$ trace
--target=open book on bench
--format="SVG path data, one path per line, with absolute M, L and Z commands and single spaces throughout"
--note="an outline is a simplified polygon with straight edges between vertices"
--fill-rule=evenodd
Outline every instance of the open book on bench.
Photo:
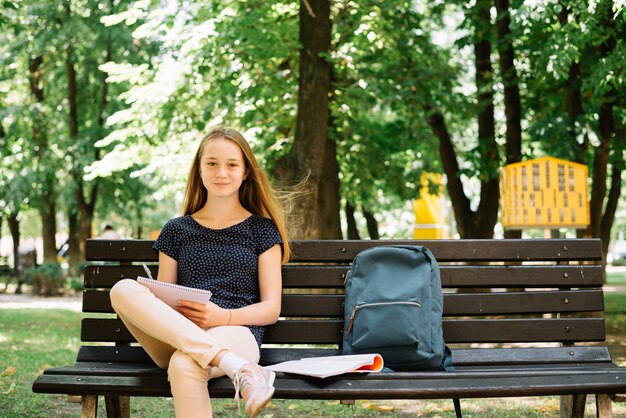
M 350 373 L 361 373 L 378 372 L 383 369 L 383 358 L 378 354 L 358 354 L 356 355 L 347 355 L 307 358 L 279 363 L 265 367 L 267 369 L 272 371 L 298 374 L 321 378 Z

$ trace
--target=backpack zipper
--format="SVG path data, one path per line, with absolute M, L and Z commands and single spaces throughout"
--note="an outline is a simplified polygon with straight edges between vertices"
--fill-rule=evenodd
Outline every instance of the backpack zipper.
M 416 308 L 421 308 L 421 302 L 403 301 L 392 301 L 390 302 L 386 302 L 364 303 L 359 305 L 355 305 L 351 313 L 349 320 L 349 325 L 345 335 L 348 335 L 351 331 L 355 316 L 358 310 L 365 307 L 377 307 L 389 305 L 410 305 L 418 307 Z

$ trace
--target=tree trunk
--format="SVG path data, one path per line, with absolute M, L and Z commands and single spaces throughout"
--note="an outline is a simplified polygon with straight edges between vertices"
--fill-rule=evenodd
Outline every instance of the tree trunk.
M 331 39 L 330 0 L 302 0 L 300 7 L 300 39 L 301 45 L 298 102 L 298 109 L 294 142 L 288 154 L 278 161 L 273 175 L 281 184 L 293 184 L 304 181 L 307 193 L 302 195 L 295 204 L 295 217 L 303 221 L 300 229 L 294 238 L 299 239 L 315 239 L 319 238 L 318 214 L 318 188 L 323 167 L 328 124 L 331 65 L 323 55 L 330 52 Z
M 495 4 L 497 12 L 496 24 L 498 40 L 499 64 L 501 74 L 504 87 L 504 100 L 506 123 L 506 145 L 505 149 L 506 157 L 506 164 L 513 164 L 521 161 L 521 150 L 522 136 L 521 121 L 522 109 L 519 90 L 519 82 L 514 63 L 515 53 L 512 43 L 512 35 L 510 25 L 510 13 L 508 0 L 495 0 Z M 522 234 L 522 230 L 507 230 L 503 233 L 505 238 L 521 238 Z
M 44 262 L 53 262 L 56 258 L 56 196 L 54 184 L 56 180 L 49 164 L 48 153 L 49 155 L 47 136 L 43 129 L 43 123 L 44 115 L 36 109 L 33 113 L 33 121 L 32 130 L 35 149 L 36 160 L 35 165 L 37 175 L 41 184 L 41 198 L 39 211 L 42 223 L 43 257 Z M 42 104 L 44 100 L 43 81 L 43 59 L 40 55 L 29 58 L 29 78 L 30 90 L 36 104 Z
M 475 50 L 476 82 L 478 107 L 478 145 L 480 152 L 480 171 L 482 175 L 479 206 L 474 216 L 467 220 L 468 238 L 492 238 L 494 226 L 497 222 L 499 199 L 499 187 L 498 178 L 499 156 L 498 147 L 495 137 L 495 124 L 493 86 L 493 70 L 491 60 L 491 43 L 488 37 L 491 30 L 490 12 L 491 0 L 480 0 L 476 2 L 477 29 L 474 46 Z
M 15 292 L 17 294 L 22 294 L 22 278 L 19 260 L 19 249 L 21 237 L 20 232 L 20 227 L 18 217 L 19 212 L 15 211 L 10 213 L 7 217 L 7 222 L 12 239 L 13 243 L 13 257 L 14 263 L 13 270 L 16 276 L 17 280 L 17 286 Z
M 508 0 L 495 0 L 495 4 L 498 16 L 496 21 L 496 25 L 498 38 L 499 66 L 504 86 L 504 99 L 506 122 L 506 164 L 516 163 L 521 161 L 522 130 L 521 126 L 522 108 L 519 90 L 519 81 L 514 64 L 515 52 L 512 43 L 513 38 L 510 26 L 510 13 Z
M 328 139 L 325 146 L 324 165 L 325 168 L 320 177 L 318 201 L 318 213 L 319 239 L 342 239 L 341 223 L 340 218 L 340 183 L 338 175 L 339 171 L 339 167 L 336 154 L 336 144 L 334 140 Z
M 19 256 L 19 249 L 21 237 L 20 232 L 20 227 L 18 217 L 19 212 L 11 212 L 7 217 L 7 222 L 12 239 L 13 243 L 13 252 L 14 270 L 15 274 L 19 276 L 19 262 L 18 264 Z
M 137 226 L 135 230 L 135 239 L 143 239 L 143 227 L 142 229 L 143 221 L 143 206 L 140 204 L 136 204 L 135 208 L 136 212 Z
M 619 128 L 614 130 L 615 139 L 612 143 L 613 152 L 611 162 L 611 170 L 610 187 L 608 190 L 608 195 L 602 216 L 600 220 L 600 224 L 598 228 L 599 232 L 597 236 L 601 238 L 603 254 L 603 262 L 605 265 L 611 238 L 611 231 L 621 196 L 622 182 L 622 174 L 624 163 L 622 155 L 626 141 L 626 127 L 621 124 Z
M 88 198 L 84 195 L 90 187 L 83 182 L 82 162 L 76 161 L 82 155 L 77 155 L 71 171 L 75 187 L 75 197 L 79 212 L 70 212 L 70 225 L 73 221 L 75 228 L 79 226 L 76 232 L 72 234 L 73 246 L 78 252 L 73 251 L 69 261 L 70 269 L 75 270 L 80 262 L 84 259 L 86 238 L 92 238 L 92 221 L 96 203 L 97 193 L 97 179 L 92 183 Z M 68 116 L 70 136 L 74 141 L 78 141 L 79 129 L 77 94 L 77 81 L 71 39 L 67 46 L 66 52 L 67 93 L 69 112 Z M 104 126 L 104 109 L 107 104 L 108 85 L 106 81 L 106 74 L 101 72 L 100 76 L 102 84 L 101 98 L 97 121 L 100 126 Z M 107 51 L 105 62 L 111 60 L 110 39 L 107 45 Z M 66 14 L 69 20 L 71 16 L 70 3 L 66 3 Z M 93 146 L 96 161 L 99 155 L 99 150 Z M 78 214 L 78 226 L 74 217 Z
M 608 253 L 609 244 L 611 239 L 611 232 L 617 208 L 621 195 L 621 176 L 623 171 L 621 166 L 622 162 L 614 162 L 612 165 L 612 170 L 610 186 L 606 207 L 602 218 L 600 230 L 600 237 L 602 241 L 602 245 L 604 260 L 606 264 L 606 257 Z
M 499 186 L 497 174 L 497 169 L 499 160 L 497 143 L 495 139 L 495 121 L 494 117 L 492 68 L 490 59 L 491 45 L 487 37 L 490 31 L 490 1 L 481 0 L 475 5 L 476 31 L 474 44 L 475 48 L 476 82 L 478 106 L 479 110 L 478 121 L 478 145 L 481 155 L 479 168 L 482 175 L 479 206 L 475 212 L 471 210 L 470 201 L 465 194 L 464 186 L 459 176 L 459 167 L 455 150 L 448 130 L 442 114 L 425 105 L 428 123 L 435 136 L 439 139 L 439 151 L 444 171 L 447 177 L 447 186 L 453 209 L 458 231 L 462 238 L 492 238 L 495 225 L 497 221 L 499 198 Z
M 569 122 L 568 130 L 569 134 L 569 140 L 573 144 L 577 144 L 578 138 L 577 122 L 584 113 L 581 94 L 580 62 L 572 62 L 568 72 L 568 77 L 566 85 L 567 95 L 566 94 L 567 111 Z M 589 143 L 588 136 L 584 134 L 582 143 L 578 146 L 574 148 L 576 152 L 574 158 L 574 162 L 586 165 L 585 156 L 589 147 Z
M 590 225 L 587 232 L 593 237 L 600 237 L 600 232 L 607 187 L 606 181 L 607 177 L 607 168 L 609 160 L 611 145 L 611 139 L 613 132 L 613 117 L 612 112 L 613 106 L 609 104 L 605 104 L 601 106 L 599 117 L 600 145 L 594 151 L 594 156 L 592 170 L 592 185 L 590 207 Z
M 468 236 L 467 220 L 473 215 L 469 200 L 465 194 L 463 185 L 459 175 L 460 168 L 458 162 L 451 138 L 443 116 L 441 113 L 433 111 L 426 106 L 427 118 L 428 123 L 433 133 L 439 139 L 439 153 L 443 168 L 447 178 L 446 184 L 451 203 L 453 209 L 453 213 L 459 234 L 463 238 Z
M 359 234 L 356 222 L 355 215 L 355 209 L 353 205 L 347 202 L 346 201 L 345 211 L 347 226 L 347 238 L 350 240 L 360 240 L 361 238 Z
M 461 238 L 492 238 L 494 225 L 497 221 L 498 199 L 498 179 L 492 179 L 481 184 L 481 204 L 476 213 L 471 210 L 469 198 L 465 195 L 464 187 L 459 176 L 459 167 L 456 155 L 449 132 L 442 114 L 431 110 L 426 105 L 425 109 L 428 115 L 427 120 L 434 134 L 439 140 L 439 152 L 443 168 L 447 178 L 447 188 L 450 198 L 458 231 Z
M 602 223 L 608 221 L 603 214 L 607 189 L 607 173 L 612 144 L 612 140 L 616 130 L 616 125 L 613 113 L 617 95 L 614 88 L 610 88 L 604 95 L 598 114 L 598 125 L 600 145 L 595 149 L 592 170 L 592 185 L 590 207 L 590 225 L 587 229 L 587 233 L 594 237 L 601 237 Z M 601 58 L 609 56 L 616 46 L 615 31 L 615 24 L 612 11 L 612 1 L 604 1 L 598 4 L 597 12 L 604 26 L 611 35 L 606 38 L 603 43 L 599 44 L 596 48 Z M 619 152 L 623 152 L 620 147 Z
M 379 232 L 378 229 L 378 223 L 374 216 L 374 214 L 364 209 L 363 210 L 363 214 L 365 218 L 369 236 L 370 236 L 370 239 L 376 240 L 380 238 Z
M 43 262 L 55 262 L 57 253 L 56 238 L 56 233 L 57 229 L 56 224 L 56 204 L 55 197 L 50 190 L 54 188 L 51 181 L 47 187 L 49 190 L 43 192 L 42 200 L 43 204 L 43 209 L 41 209 L 43 249 Z
M 577 121 L 584 115 L 583 102 L 581 92 L 581 87 L 580 62 L 572 61 L 568 71 L 568 78 L 566 82 L 566 96 L 565 100 L 569 122 L 567 129 L 569 136 L 568 140 L 573 144 L 577 144 L 578 140 Z M 574 162 L 586 165 L 585 157 L 589 146 L 588 136 L 584 134 L 582 143 L 574 147 Z M 564 6 L 559 16 L 559 21 L 561 25 L 565 25 L 569 16 L 570 9 Z M 578 238 L 582 238 L 589 235 L 586 228 L 580 228 L 575 231 Z
M 68 261 L 69 267 L 72 272 L 75 272 L 76 267 L 84 260 L 84 254 L 81 250 L 81 236 L 79 216 L 75 208 L 70 208 L 68 215 L 68 227 L 69 231 L 68 242 L 69 246 L 68 253 Z

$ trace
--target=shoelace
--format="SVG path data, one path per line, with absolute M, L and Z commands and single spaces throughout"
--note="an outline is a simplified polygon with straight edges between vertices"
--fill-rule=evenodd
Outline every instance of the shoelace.
M 233 379 L 233 383 L 235 390 L 235 399 L 237 402 L 239 413 L 241 412 L 241 405 L 240 401 L 241 399 L 240 392 L 242 395 L 244 389 L 249 383 L 245 372 L 242 367 L 238 370 Z

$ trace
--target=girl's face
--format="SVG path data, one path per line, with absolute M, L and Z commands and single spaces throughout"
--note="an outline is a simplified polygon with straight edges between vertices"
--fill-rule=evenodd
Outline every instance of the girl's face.
M 230 197 L 234 195 L 238 197 L 238 191 L 243 181 L 247 176 L 247 170 L 244 159 L 243 153 L 239 146 L 232 141 L 222 138 L 216 138 L 208 141 L 204 146 L 200 159 L 200 175 L 204 186 L 207 190 L 209 196 L 218 197 Z

